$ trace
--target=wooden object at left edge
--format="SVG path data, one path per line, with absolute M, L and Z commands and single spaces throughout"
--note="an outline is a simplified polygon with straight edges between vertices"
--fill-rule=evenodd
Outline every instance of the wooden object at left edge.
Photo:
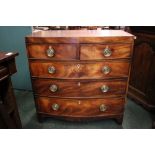
M 0 128 L 3 129 L 18 129 L 22 128 L 21 120 L 20 119 L 15 97 L 12 86 L 11 77 L 11 76 L 18 71 L 16 69 L 15 58 L 18 54 L 19 53 L 5 52 L 1 52 L 0 50 Z

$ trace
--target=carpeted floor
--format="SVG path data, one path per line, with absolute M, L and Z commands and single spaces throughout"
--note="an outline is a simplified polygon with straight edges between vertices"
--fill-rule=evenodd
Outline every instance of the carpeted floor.
M 15 90 L 15 94 L 18 106 L 23 128 L 28 129 L 123 129 L 121 128 L 128 129 L 148 129 L 152 127 L 152 121 L 150 113 L 148 112 L 140 106 L 134 103 L 133 101 L 129 100 L 128 101 L 125 108 L 125 112 L 124 116 L 123 123 L 122 125 L 118 125 L 113 119 L 108 119 L 99 121 L 83 122 L 70 122 L 66 121 L 58 120 L 51 118 L 45 119 L 44 123 L 39 123 L 36 116 L 35 104 L 34 103 L 32 92 L 28 91 Z

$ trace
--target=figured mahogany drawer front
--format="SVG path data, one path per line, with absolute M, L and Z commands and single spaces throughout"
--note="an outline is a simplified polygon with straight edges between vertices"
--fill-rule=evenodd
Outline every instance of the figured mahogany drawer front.
M 85 44 L 80 46 L 80 59 L 83 60 L 92 60 L 105 59 L 109 59 L 126 58 L 130 58 L 131 56 L 131 44 L 112 44 L 108 45 L 98 44 Z
M 36 100 L 38 111 L 39 112 L 52 115 L 67 116 L 75 116 L 73 117 L 80 116 L 98 116 L 115 115 L 119 114 L 119 115 L 123 113 L 125 100 L 124 98 L 120 98 L 102 99 L 66 99 L 54 98 L 38 97 L 40 98 L 36 98 Z
M 77 59 L 77 44 L 27 44 L 27 46 L 28 54 L 29 58 L 48 59 L 57 60 L 55 59 L 62 60 L 72 60 Z
M 36 77 L 53 78 L 76 79 L 96 79 L 120 77 L 126 77 L 128 76 L 129 68 L 129 62 L 127 61 L 118 61 L 92 62 L 51 62 L 43 61 L 31 61 L 30 64 L 31 75 Z
M 126 91 L 126 87 L 127 81 L 125 80 L 111 80 L 103 81 L 105 80 L 96 81 L 92 81 L 86 80 L 88 81 L 72 80 L 74 81 L 66 80 L 53 80 L 37 79 L 33 79 L 33 83 L 34 93 L 39 95 L 46 96 L 68 97 L 109 97 L 113 97 L 123 95 L 125 95 Z

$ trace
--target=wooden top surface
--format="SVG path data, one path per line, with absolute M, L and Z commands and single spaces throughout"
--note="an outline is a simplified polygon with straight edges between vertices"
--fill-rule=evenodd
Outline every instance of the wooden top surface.
M 131 43 L 133 40 L 135 36 L 131 34 L 121 30 L 52 30 L 48 31 L 42 31 L 34 32 L 26 37 L 26 42 L 29 43 L 109 43 L 107 42 L 113 43 L 111 42 L 120 43 Z
M 135 36 L 131 34 L 121 30 L 52 30 L 48 31 L 43 31 L 35 32 L 30 35 L 26 36 L 29 37 L 131 37 Z
M 6 61 L 7 61 L 14 58 L 14 57 L 18 55 L 18 53 L 16 52 L 4 52 L 0 51 L 0 63 Z

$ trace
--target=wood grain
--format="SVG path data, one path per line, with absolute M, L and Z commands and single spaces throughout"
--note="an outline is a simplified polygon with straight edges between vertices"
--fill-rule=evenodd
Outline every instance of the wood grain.
M 145 28 L 141 28 L 141 31 L 136 30 L 134 33 L 137 37 L 137 39 L 135 42 L 133 57 L 132 61 L 131 72 L 130 76 L 129 89 L 128 96 L 134 100 L 136 102 L 142 105 L 147 109 L 151 111 L 154 111 L 155 109 L 155 37 L 154 32 L 151 31 L 150 30 L 149 27 L 143 27 Z M 149 31 L 146 31 L 148 29 Z
M 126 32 L 119 30 L 90 30 L 92 31 L 86 30 L 68 30 L 70 31 L 64 30 L 60 30 L 56 31 L 56 30 L 54 31 L 42 31 L 33 33 L 30 35 L 26 37 L 26 42 L 29 43 L 129 43 L 133 42 L 134 38 L 134 36 Z
M 97 97 L 103 98 L 106 97 L 115 97 L 123 95 L 125 95 L 126 91 L 126 87 L 127 83 L 126 80 L 106 80 L 94 81 L 86 80 L 88 81 L 81 80 L 83 81 L 77 80 L 56 80 L 38 79 L 33 79 L 32 84 L 33 82 L 33 85 L 34 93 L 39 95 L 46 96 L 68 97 L 92 97 L 90 98 Z M 103 85 L 107 85 L 109 87 L 109 91 L 104 93 L 100 90 Z M 50 90 L 50 86 L 53 85 L 57 85 L 58 89 L 56 92 L 51 92 Z
M 94 60 L 107 59 L 111 59 L 126 58 L 130 58 L 131 56 L 131 44 L 82 44 L 80 47 L 80 59 L 83 60 Z M 108 57 L 105 57 L 103 53 L 104 49 L 108 46 L 108 48 L 112 51 L 112 55 Z
M 60 60 L 76 60 L 77 58 L 78 53 L 77 48 L 78 50 L 77 46 L 79 45 L 75 44 L 27 44 L 28 57 L 31 58 L 43 59 Z M 55 53 L 53 57 L 51 57 L 51 58 L 47 56 L 47 51 L 49 48 L 50 45 L 54 50 Z
M 97 62 L 70 62 L 58 62 L 54 61 L 50 62 L 44 61 L 30 61 L 30 66 L 31 74 L 33 77 L 52 78 L 71 79 L 78 79 L 76 78 L 83 79 L 96 79 L 111 78 L 126 77 L 128 76 L 129 68 L 129 64 L 131 64 L 127 61 L 104 61 L 106 62 L 101 61 L 96 63 Z M 104 74 L 102 71 L 102 67 L 105 67 L 103 66 L 108 66 L 111 68 L 111 72 L 108 74 Z M 56 70 L 57 71 L 53 74 L 49 74 L 48 71 L 48 67 L 51 67 L 49 66 L 54 66 Z
M 122 114 L 124 109 L 124 98 L 105 99 L 83 99 L 79 100 L 73 99 L 67 99 L 53 98 L 39 97 L 34 100 L 36 100 L 38 112 L 55 116 L 68 116 L 72 117 L 79 116 L 104 116 L 117 114 L 118 115 Z M 59 104 L 59 109 L 56 111 L 53 110 L 51 105 L 56 103 Z M 100 105 L 103 104 L 107 107 L 107 110 L 103 112 L 101 111 L 100 110 Z
M 42 120 L 43 117 L 50 117 L 50 116 L 67 120 L 90 120 L 108 118 L 115 118 L 120 123 L 122 122 L 123 118 L 125 99 L 127 92 L 131 59 L 132 59 L 132 53 L 133 43 L 135 36 L 126 32 L 118 30 L 73 30 L 65 31 L 62 30 L 58 31 L 42 31 L 35 33 L 33 33 L 25 38 L 27 49 L 33 89 L 37 111 L 38 120 Z M 55 51 L 54 57 L 48 58 L 45 51 L 48 49 L 49 45 L 52 46 Z M 103 56 L 103 51 L 107 45 L 112 52 L 111 56 L 107 57 Z M 109 91 L 104 94 L 101 90 L 101 86 L 106 85 L 109 87 Z M 56 85 L 59 89 L 55 92 L 50 92 L 50 85 Z M 100 112 L 100 105 L 104 103 L 107 108 L 105 112 Z M 52 105 L 56 103 L 61 107 L 56 111 L 52 110 Z M 48 68 L 51 67 L 55 72 L 49 74 Z M 109 68 L 109 72 L 104 72 Z

